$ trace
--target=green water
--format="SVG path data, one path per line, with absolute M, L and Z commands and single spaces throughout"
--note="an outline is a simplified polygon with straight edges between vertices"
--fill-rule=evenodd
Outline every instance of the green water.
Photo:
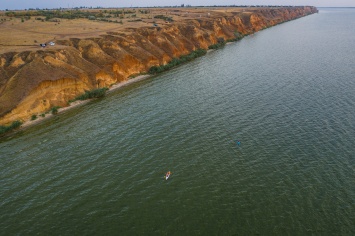
M 258 235 L 354 235 L 355 99 L 355 9 L 322 9 L 319 13 L 265 30 L 161 75 L 126 87 L 103 98 L 55 117 L 39 125 L 0 139 L 0 235 Z M 169 170 L 173 173 L 167 182 L 162 176 Z M 236 145 L 235 140 L 241 140 L 241 146 Z

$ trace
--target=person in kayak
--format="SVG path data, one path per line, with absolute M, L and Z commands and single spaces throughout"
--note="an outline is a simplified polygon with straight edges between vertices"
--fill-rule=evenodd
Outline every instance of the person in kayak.
M 169 177 L 171 173 L 172 172 L 168 171 L 165 176 L 166 179 L 169 178 Z

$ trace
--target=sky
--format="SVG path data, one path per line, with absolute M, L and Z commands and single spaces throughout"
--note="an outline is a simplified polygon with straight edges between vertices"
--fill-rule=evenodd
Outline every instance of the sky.
M 142 7 L 165 6 L 179 6 L 182 4 L 194 6 L 232 5 L 296 5 L 294 6 L 302 5 L 306 5 L 320 7 L 355 7 L 355 0 L 133 0 L 129 1 L 121 0 L 0 0 L 0 10 L 4 10 L 6 9 L 10 10 L 34 8 L 60 8 L 58 7 L 67 8 L 71 8 L 84 6 L 89 7 Z

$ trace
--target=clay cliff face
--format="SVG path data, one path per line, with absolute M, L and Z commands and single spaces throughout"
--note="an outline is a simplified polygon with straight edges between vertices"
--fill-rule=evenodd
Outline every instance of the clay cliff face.
M 126 80 L 132 75 L 147 72 L 151 66 L 166 64 L 175 57 L 186 54 L 199 48 L 207 49 L 209 45 L 217 43 L 218 38 L 231 39 L 235 37 L 235 33 L 244 34 L 249 34 L 280 23 L 317 12 L 315 7 L 290 7 L 288 8 L 275 8 L 255 10 L 248 12 L 236 13 L 232 16 L 222 16 L 196 19 L 173 23 L 162 28 L 156 27 L 150 27 L 135 29 L 127 29 L 126 33 L 110 32 L 98 38 L 73 39 L 56 42 L 67 46 L 62 49 L 54 50 L 46 49 L 33 52 L 7 53 L 0 55 L 0 125 L 5 125 L 17 120 L 26 121 L 34 114 L 38 115 L 47 111 L 54 106 L 67 106 L 69 100 L 89 90 L 101 87 L 107 87 Z

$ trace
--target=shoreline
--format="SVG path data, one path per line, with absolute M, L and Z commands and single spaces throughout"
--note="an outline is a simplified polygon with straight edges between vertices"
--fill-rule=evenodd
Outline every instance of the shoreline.
M 70 105 L 65 107 L 59 108 L 57 114 L 48 113 L 45 117 L 38 117 L 34 120 L 30 120 L 24 121 L 20 127 L 16 130 L 18 131 L 31 127 L 51 118 L 66 111 L 71 110 L 73 109 L 84 105 L 96 98 L 92 99 L 82 100 L 78 100 L 71 103 L 69 104 Z M 107 94 L 109 94 L 119 89 L 134 83 L 151 78 L 152 77 L 156 75 L 148 74 L 143 74 L 127 80 L 126 81 L 114 84 L 110 87 L 106 93 Z M 207 49 L 206 54 L 210 53 L 213 51 L 219 50 L 217 49 Z M 228 45 L 233 43 L 235 42 L 229 42 L 225 44 Z
M 184 64 L 189 61 L 206 54 L 217 50 L 221 47 L 224 47 L 224 45 L 228 45 L 238 41 L 247 36 L 251 34 L 249 33 L 240 35 L 243 37 L 236 37 L 231 41 L 227 40 L 223 46 L 218 43 L 211 46 L 218 46 L 216 47 L 208 47 L 203 55 L 198 55 L 201 53 L 192 54 L 196 52 L 194 51 L 186 56 L 194 55 L 187 59 L 183 58 L 182 62 L 178 61 L 178 62 L 174 61 L 173 63 L 169 64 L 156 66 L 156 68 L 148 73 L 131 78 L 127 78 L 125 81 L 113 84 L 109 87 L 105 94 L 109 94 L 118 89 L 136 82 L 150 78 L 161 72 L 166 71 L 174 67 L 179 66 L 180 63 Z M 91 99 L 83 100 L 78 100 L 73 102 L 62 108 L 58 108 L 57 113 L 53 114 L 49 111 L 44 115 L 35 117 L 33 116 L 34 120 L 30 119 L 26 120 L 17 128 L 12 131 L 18 130 L 22 130 L 29 127 L 36 125 L 56 115 L 75 108 L 86 104 L 96 98 Z M 269 28 L 270 27 L 265 27 L 261 29 L 255 29 L 253 33 L 255 33 L 261 30 Z M 291 20 L 297 19 L 300 17 L 296 17 Z M 280 23 L 286 22 L 285 20 Z
M 18 129 L 14 130 L 15 132 L 20 131 L 25 129 L 39 124 L 44 121 L 52 118 L 59 114 L 61 114 L 69 110 L 71 110 L 84 105 L 97 98 L 93 98 L 93 99 L 82 100 L 78 100 L 71 103 L 67 106 L 65 107 L 59 108 L 57 114 L 48 113 L 45 117 L 41 117 L 41 116 L 38 117 L 34 120 L 30 120 L 24 121 Z M 156 75 L 149 74 L 145 74 L 143 75 L 139 75 L 133 78 L 126 80 L 126 81 L 114 84 L 107 90 L 106 94 L 109 94 L 124 87 L 137 82 L 148 79 Z M 210 53 L 219 49 L 219 48 L 215 49 L 207 49 L 206 54 Z M 234 43 L 236 42 L 227 42 L 226 46 Z M 240 40 L 236 41 L 237 42 Z
M 12 131 L 12 132 L 16 132 L 21 131 L 25 129 L 39 124 L 56 116 L 57 115 L 84 105 L 97 98 L 92 98 L 94 99 L 81 100 L 77 100 L 71 103 L 67 106 L 66 107 L 58 108 L 58 110 L 56 114 L 48 113 L 45 117 L 39 116 L 34 120 L 27 120 L 22 123 L 17 129 L 13 130 Z M 156 75 L 154 74 L 142 74 L 144 75 L 139 75 L 130 79 L 126 80 L 127 81 L 117 83 L 108 88 L 106 94 L 109 94 L 119 89 L 134 83 L 151 78 L 152 77 Z M 206 49 L 206 54 L 210 53 L 213 51 L 219 50 L 217 49 Z M 233 43 L 235 42 L 229 42 L 225 44 L 228 45 Z M 6 136 L 6 133 L 2 134 Z M 3 135 L 0 135 L 0 139 L 1 137 Z M 177 67 L 179 66 L 175 66 L 173 67 Z
M 17 128 L 23 122 L 20 127 L 27 127 L 39 123 L 57 113 L 61 113 L 69 109 L 85 104 L 90 101 L 76 101 L 71 103 L 66 100 L 66 96 L 58 97 L 56 93 L 60 92 L 66 95 L 67 91 L 61 91 L 59 85 L 65 84 L 69 89 L 73 89 L 78 84 L 71 84 L 62 75 L 67 73 L 68 68 L 74 72 L 98 79 L 101 74 L 96 74 L 98 69 L 107 68 L 107 74 L 99 79 L 104 81 L 100 86 L 106 87 L 100 96 L 127 85 L 171 69 L 203 55 L 199 49 L 203 49 L 209 53 L 251 34 L 269 27 L 315 13 L 316 8 L 309 6 L 293 7 L 289 6 L 264 9 L 254 8 L 245 12 L 240 8 L 222 11 L 218 9 L 193 9 L 181 17 L 175 11 L 170 13 L 175 16 L 174 23 L 168 22 L 164 17 L 156 24 L 148 26 L 144 24 L 133 23 L 137 29 L 142 29 L 136 32 L 133 28 L 127 31 L 127 25 L 113 29 L 111 24 L 95 22 L 109 27 L 110 31 L 97 38 L 87 38 L 88 32 L 83 32 L 82 37 L 66 38 L 69 33 L 78 34 L 77 27 L 68 28 L 65 22 L 50 27 L 54 33 L 59 32 L 61 37 L 57 37 L 56 46 L 68 46 L 71 50 L 46 50 L 42 49 L 35 52 L 26 52 L 10 54 L 1 57 L 3 71 L 3 75 L 12 75 L 11 79 L 6 77 L 2 88 L 16 88 L 7 92 L 4 96 L 0 96 L 1 112 L 7 112 L 1 119 L 3 130 Z M 147 71 L 149 75 L 139 75 L 141 69 L 126 70 L 126 80 L 118 83 L 115 73 L 123 68 L 129 69 L 136 67 L 140 61 L 154 65 Z M 256 25 L 245 24 L 237 19 L 250 19 L 255 16 Z M 33 26 L 30 21 L 23 23 L 14 24 L 21 30 L 24 26 L 29 27 Z M 93 79 L 85 88 L 90 88 L 94 91 L 97 85 Z M 50 87 L 46 94 L 42 94 L 38 85 Z M 167 45 L 173 56 L 158 49 Z M 165 58 L 163 65 L 154 60 L 160 57 Z M 209 27 L 211 23 L 216 24 L 222 31 Z M 176 43 L 180 45 L 182 50 L 175 53 Z M 55 103 L 60 104 L 64 108 L 54 107 L 48 107 Z M 52 73 L 56 73 L 54 79 L 44 83 L 49 77 L 53 77 Z M 97 96 L 84 94 L 81 99 Z M 171 35 L 175 40 L 171 45 L 168 39 Z M 190 51 L 193 44 L 199 50 Z M 19 122 L 11 128 L 10 122 Z M 113 60 L 104 61 L 114 54 Z M 28 76 L 29 84 L 25 80 L 24 75 Z M 43 59 L 38 61 L 33 62 L 36 57 Z M 194 32 L 190 32 L 192 26 L 196 28 Z M 70 21 L 73 27 L 77 23 Z M 55 70 L 50 70 L 50 66 L 54 66 Z M 12 43 L 15 35 L 10 37 Z M 148 41 L 156 47 L 149 46 Z M 117 66 L 111 63 L 120 62 Z M 272 10 L 274 14 L 266 14 Z M 35 95 L 29 97 L 30 92 Z M 67 29 L 62 31 L 60 27 Z M 117 45 L 111 43 L 117 41 Z M 149 57 L 151 53 L 155 57 Z M 140 48 L 138 53 L 136 47 Z M 24 36 L 18 39 L 23 40 Z M 80 83 L 84 82 L 79 78 Z M 50 99 L 49 104 L 46 98 Z
M 24 121 L 20 127 L 16 130 L 13 130 L 16 132 L 33 126 L 39 124 L 44 121 L 54 117 L 57 115 L 73 109 L 84 105 L 88 103 L 94 99 L 88 99 L 86 100 L 78 100 L 73 102 L 68 106 L 61 108 L 58 109 L 58 113 L 54 115 L 54 114 L 50 113 L 48 114 L 44 117 L 37 117 L 37 119 Z M 134 83 L 147 79 L 152 77 L 154 75 L 147 74 L 145 75 L 140 75 L 131 79 L 129 79 L 123 82 L 117 83 L 111 86 L 105 94 L 109 94 L 119 89 Z

